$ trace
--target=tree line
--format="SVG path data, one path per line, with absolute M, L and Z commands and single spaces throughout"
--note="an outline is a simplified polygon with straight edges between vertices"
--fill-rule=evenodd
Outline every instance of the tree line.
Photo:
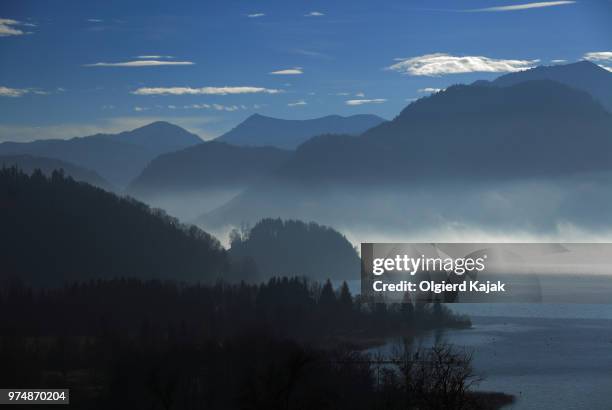
M 372 305 L 351 294 L 345 282 L 335 290 L 329 281 L 322 284 L 301 278 L 273 278 L 264 284 L 224 283 L 209 285 L 130 279 L 100 280 L 76 283 L 53 289 L 30 288 L 17 281 L 4 281 L 0 287 L 0 359 L 3 364 L 0 385 L 71 387 L 71 406 L 76 408 L 227 409 L 400 409 L 485 408 L 504 397 L 473 394 L 469 388 L 477 379 L 471 367 L 471 357 L 451 347 L 415 351 L 411 345 L 385 361 L 362 350 L 376 337 L 380 341 L 398 334 L 413 336 L 424 330 L 444 326 L 470 326 L 466 318 L 454 316 L 441 306 Z

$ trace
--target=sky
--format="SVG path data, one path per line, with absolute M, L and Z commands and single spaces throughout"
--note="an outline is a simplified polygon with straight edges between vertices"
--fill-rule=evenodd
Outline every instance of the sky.
M 373 0 L 334 1 L 303 0 L 162 1 L 2 0 L 0 7 L 0 141 L 27 141 L 46 138 L 64 138 L 131 129 L 161 119 L 182 126 L 208 140 L 220 135 L 254 113 L 293 120 L 333 114 L 346 115 L 370 113 L 392 120 L 409 102 L 457 83 L 468 83 L 539 65 L 561 64 L 586 58 L 612 70 L 612 0 L 547 1 L 543 2 L 496 0 L 435 1 Z

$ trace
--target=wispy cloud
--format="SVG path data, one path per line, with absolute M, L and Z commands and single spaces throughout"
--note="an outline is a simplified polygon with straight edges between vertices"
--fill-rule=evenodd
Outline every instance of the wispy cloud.
M 503 6 L 490 7 L 486 8 L 475 9 L 465 10 L 471 12 L 499 12 L 516 11 L 549 7 L 568 5 L 576 3 L 576 1 L 548 1 L 546 2 L 536 2 Z
M 212 108 L 218 111 L 227 111 L 231 112 L 236 111 L 240 109 L 241 108 L 235 105 L 227 106 L 219 104 L 212 104 Z
M 300 106 L 304 106 L 307 105 L 307 102 L 303 100 L 301 100 L 294 102 L 286 104 L 289 106 L 292 107 Z
M 591 52 L 584 54 L 583 58 L 590 61 L 601 63 L 612 64 L 612 51 L 603 51 L 599 52 Z M 597 64 L 602 68 L 608 71 L 612 72 L 612 67 L 607 65 L 601 64 Z
M 250 18 L 258 18 L 263 17 L 267 14 L 263 13 L 251 13 L 253 14 L 248 14 L 247 17 Z
M 591 61 L 612 61 L 612 51 L 602 51 L 600 52 L 589 52 L 584 55 L 584 59 Z
M 551 60 L 551 63 L 555 64 L 559 64 L 567 62 L 567 60 L 563 59 L 555 59 Z
M 268 74 L 275 75 L 299 75 L 303 74 L 303 70 L 302 67 L 293 67 L 295 68 L 279 70 L 271 72 Z
M 20 97 L 28 93 L 30 91 L 27 89 L 19 89 L 0 86 L 0 96 L 3 97 Z
M 427 88 L 423 88 L 416 90 L 420 93 L 436 93 L 441 91 L 445 89 L 439 88 L 425 87 Z
M 421 56 L 406 58 L 398 58 L 396 63 L 386 69 L 416 76 L 438 76 L 442 75 L 479 72 L 515 72 L 525 70 L 533 67 L 540 60 L 529 60 L 497 59 L 480 56 L 455 56 L 444 53 L 434 53 Z
M 16 27 L 18 26 L 26 26 L 31 27 L 35 25 L 29 23 L 25 23 L 12 19 L 0 18 L 0 37 L 16 36 L 20 35 L 29 34 Z
M 345 103 L 350 106 L 357 106 L 367 104 L 378 104 L 383 103 L 387 101 L 387 99 L 383 99 L 380 98 L 376 99 L 359 99 L 347 100 Z
M 244 86 L 234 87 L 226 86 L 224 87 L 202 87 L 198 88 L 186 87 L 147 87 L 139 88 L 131 93 L 133 94 L 140 95 L 225 95 L 248 94 L 262 93 L 267 94 L 274 94 L 282 92 L 282 90 L 248 86 Z
M 325 59 L 331 59 L 332 57 L 326 54 L 316 51 L 305 49 L 298 48 L 289 50 L 292 53 L 309 57 Z
M 86 20 L 89 22 L 94 23 L 101 23 L 105 20 L 95 18 L 91 18 Z
M 27 94 L 46 95 L 51 94 L 50 92 L 43 90 L 35 88 L 13 88 L 2 86 L 0 86 L 0 97 L 11 97 L 15 98 L 17 97 L 21 97 Z M 58 92 L 62 92 L 61 89 L 58 89 Z
M 154 60 L 141 59 L 133 61 L 117 62 L 113 63 L 105 62 L 101 62 L 83 65 L 86 67 L 140 67 L 163 66 L 177 66 L 194 65 L 195 63 L 188 61 L 166 61 Z
M 246 110 L 250 108 L 244 104 L 238 105 L 228 105 L 214 104 L 202 103 L 200 104 L 195 104 L 185 105 L 179 108 L 188 109 L 210 109 L 220 111 L 227 111 L 229 112 L 241 110 Z M 260 107 L 257 105 L 253 105 L 254 110 L 255 109 Z
M 220 111 L 225 111 L 230 112 L 237 111 L 241 109 L 249 109 L 244 105 L 235 105 L 209 104 L 204 103 L 200 104 L 194 104 L 179 106 L 173 104 L 164 106 L 162 105 L 158 105 L 151 107 L 135 106 L 134 111 L 140 112 L 152 110 L 160 110 L 167 109 L 174 110 L 183 109 L 187 110 L 194 109 L 206 109 Z
M 359 92 L 354 95 L 357 97 L 365 97 L 365 94 L 363 92 Z
M 324 13 L 317 11 L 313 11 L 306 14 L 305 13 L 305 17 L 320 17 L 325 15 Z

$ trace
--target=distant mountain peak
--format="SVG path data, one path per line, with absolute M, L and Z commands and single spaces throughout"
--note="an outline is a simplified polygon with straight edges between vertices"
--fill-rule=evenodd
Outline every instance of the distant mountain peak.
M 612 111 L 612 73 L 592 62 L 584 60 L 566 64 L 561 64 L 546 66 L 540 66 L 524 71 L 502 75 L 487 85 L 506 87 L 514 85 L 522 82 L 536 80 L 550 80 L 559 82 L 574 88 L 586 91 L 602 103 L 607 110 Z
M 338 134 L 359 135 L 371 128 L 380 124 L 386 120 L 374 115 L 362 114 L 345 117 L 338 115 L 330 115 L 318 118 L 295 120 L 274 118 L 258 114 L 253 114 L 231 130 L 218 138 L 217 141 L 243 146 L 272 146 L 284 149 L 293 149 L 314 136 L 326 134 Z
M 179 129 L 183 130 L 184 129 L 179 126 L 165 121 L 158 120 L 137 128 L 137 129 L 158 128 L 166 128 Z
M 38 140 L 28 143 L 6 143 L 0 144 L 0 155 L 19 155 L 26 154 L 39 157 L 45 157 L 65 161 L 81 167 L 95 171 L 112 184 L 119 187 L 123 186 L 137 175 L 149 161 L 161 154 L 175 151 L 204 142 L 198 136 L 176 125 L 163 121 L 156 121 L 138 128 L 116 134 L 98 134 L 64 140 L 60 139 L 52 140 Z
M 583 112 L 595 116 L 606 115 L 605 109 L 594 97 L 584 91 L 553 80 L 529 80 L 509 85 L 502 90 L 498 87 L 493 87 L 489 84 L 478 82 L 470 85 L 460 84 L 451 86 L 443 91 L 419 100 L 405 108 L 395 120 L 407 122 L 413 121 L 418 117 L 446 114 L 459 115 L 473 115 L 479 118 L 488 113 L 492 115 L 536 115 L 541 117 L 547 115 L 557 116 L 565 113 L 578 115 Z
M 165 121 L 155 121 L 148 124 L 136 128 L 129 131 L 124 131 L 118 135 L 125 134 L 147 132 L 161 132 L 179 134 L 188 134 L 195 135 L 181 127 L 175 124 Z

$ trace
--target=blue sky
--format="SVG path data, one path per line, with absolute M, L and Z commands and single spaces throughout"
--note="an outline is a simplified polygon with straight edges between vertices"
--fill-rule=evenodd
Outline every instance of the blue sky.
M 612 67 L 612 1 L 600 0 L 535 2 L 499 0 L 469 1 L 297 1 L 139 1 L 3 0 L 0 9 L 0 141 L 69 137 L 130 129 L 158 119 L 177 123 L 208 139 L 223 133 L 253 113 L 299 119 L 335 114 L 373 113 L 391 119 L 412 100 L 453 84 L 493 78 L 504 73 L 558 60 L 575 61 L 587 57 L 606 67 Z

